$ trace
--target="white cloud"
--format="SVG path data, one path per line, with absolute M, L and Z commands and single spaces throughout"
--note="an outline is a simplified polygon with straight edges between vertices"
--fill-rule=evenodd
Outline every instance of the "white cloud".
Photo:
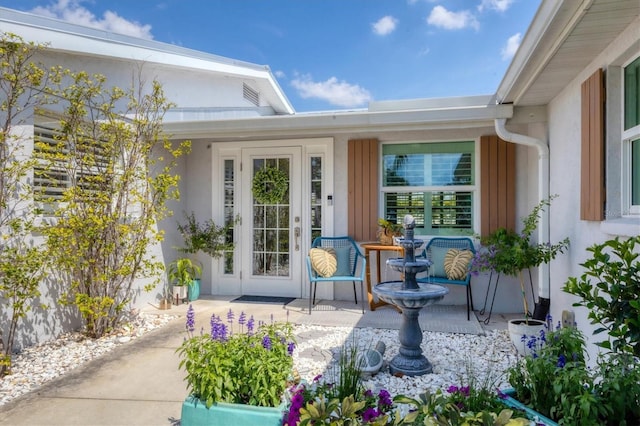
M 93 13 L 81 5 L 82 0 L 58 0 L 57 2 L 48 6 L 39 6 L 31 10 L 32 13 L 54 18 L 89 27 L 135 37 L 146 39 L 153 39 L 151 32 L 151 25 L 141 23 L 134 21 L 130 21 L 120 16 L 116 12 L 106 11 L 101 18 L 96 17 Z
M 478 6 L 478 10 L 482 12 L 484 9 L 488 9 L 493 10 L 500 12 L 505 12 L 512 4 L 514 0 L 482 0 L 482 3 Z
M 339 81 L 336 77 L 332 77 L 325 81 L 315 82 L 310 75 L 302 75 L 292 80 L 291 84 L 302 98 L 317 98 L 328 102 L 333 105 L 341 107 L 354 107 L 363 105 L 372 99 L 370 93 L 365 89 L 357 85 L 351 84 L 345 81 Z
M 435 26 L 449 30 L 454 30 L 463 29 L 469 27 L 479 29 L 479 23 L 473 14 L 469 11 L 465 10 L 458 12 L 452 12 L 439 5 L 433 8 L 427 20 L 427 23 Z
M 391 16 L 387 15 L 382 18 L 376 22 L 372 24 L 373 30 L 375 34 L 381 35 L 385 35 L 389 34 L 394 31 L 397 25 L 398 20 Z
M 508 60 L 512 58 L 516 52 L 520 45 L 522 37 L 520 32 L 510 37 L 507 41 L 506 45 L 502 48 L 501 53 L 503 60 Z
M 276 70 L 274 73 L 275 77 L 282 79 L 286 78 L 286 73 L 284 71 L 280 70 Z

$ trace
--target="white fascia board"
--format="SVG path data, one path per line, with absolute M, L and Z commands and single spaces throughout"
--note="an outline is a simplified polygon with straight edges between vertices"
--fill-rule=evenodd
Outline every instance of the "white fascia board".
M 359 111 L 355 112 L 313 113 L 288 116 L 275 116 L 241 119 L 198 121 L 164 123 L 164 130 L 174 137 L 196 138 L 203 137 L 227 137 L 242 136 L 246 137 L 268 133 L 324 134 L 331 133 L 401 131 L 410 130 L 448 129 L 479 127 L 493 127 L 494 120 L 498 118 L 511 118 L 513 114 L 513 105 L 488 105 L 471 108 L 379 112 Z
M 524 70 L 535 65 L 530 63 L 532 56 L 549 26 L 563 5 L 564 0 L 543 0 L 525 34 L 519 47 L 501 81 L 496 92 L 496 97 L 498 102 L 511 102 L 513 98 L 520 95 L 512 93 Z

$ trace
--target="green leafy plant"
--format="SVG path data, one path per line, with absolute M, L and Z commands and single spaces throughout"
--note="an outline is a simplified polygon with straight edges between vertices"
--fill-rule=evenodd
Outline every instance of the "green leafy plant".
M 563 287 L 564 291 L 581 298 L 572 305 L 587 308 L 591 323 L 599 325 L 594 334 L 607 333 L 608 340 L 597 343 L 602 347 L 617 352 L 629 353 L 639 357 L 640 351 L 640 253 L 635 247 L 640 244 L 640 235 L 624 240 L 617 238 L 586 248 L 593 256 L 580 265 L 586 270 L 580 278 L 570 277 Z
M 490 234 L 481 238 L 481 246 L 475 255 L 471 265 L 471 271 L 475 274 L 484 271 L 493 271 L 501 274 L 519 277 L 523 300 L 524 314 L 528 315 L 529 309 L 525 292 L 523 271 L 548 263 L 566 250 L 570 244 L 568 238 L 554 244 L 541 242 L 537 243 L 532 243 L 532 234 L 537 229 L 541 213 L 545 207 L 549 207 L 554 196 L 541 200 L 523 220 L 523 231 L 519 233 L 503 228 L 499 228 Z
M 379 227 L 390 235 L 393 236 L 403 236 L 403 229 L 404 229 L 402 224 L 398 224 L 391 221 L 383 218 L 379 218 L 378 223 Z
M 640 362 L 628 353 L 609 353 L 601 356 L 598 361 L 597 376 L 601 378 L 595 385 L 595 392 L 608 409 L 607 418 L 607 423 L 611 425 L 630 425 L 637 424 L 640 420 Z
M 541 414 L 564 424 L 602 424 L 612 410 L 607 401 L 598 391 L 596 384 L 596 376 L 592 370 L 587 367 L 585 360 L 585 338 L 581 331 L 573 327 L 556 329 L 537 338 L 543 342 L 542 345 L 530 342 L 531 347 L 540 347 L 532 355 L 528 355 L 508 370 L 508 379 L 516 394 L 518 400 L 528 405 Z
M 200 266 L 189 258 L 178 258 L 169 265 L 168 272 L 169 279 L 175 286 L 182 286 L 193 285 L 193 281 L 199 278 L 202 270 Z
M 303 383 L 297 384 L 289 389 L 287 393 L 290 404 L 289 409 L 285 415 L 285 425 L 301 425 L 326 423 L 333 424 L 358 424 L 381 425 L 387 424 L 392 417 L 393 402 L 388 391 L 382 389 L 376 394 L 370 390 L 364 390 L 362 383 L 362 367 L 363 359 L 358 356 L 358 348 L 354 335 L 354 340 L 351 345 L 345 345 L 341 348 L 337 364 L 333 364 L 325 376 L 317 376 L 311 384 Z
M 214 258 L 219 258 L 226 252 L 233 251 L 235 245 L 233 241 L 233 229 L 235 225 L 239 223 L 240 219 L 238 216 L 234 220 L 230 220 L 223 226 L 216 225 L 214 221 L 210 219 L 200 223 L 193 212 L 189 214 L 185 214 L 185 223 L 178 224 L 178 229 L 184 240 L 185 246 L 179 250 L 186 253 L 194 254 L 200 251 Z
M 166 98 L 159 82 L 154 80 L 149 86 L 136 79 L 128 89 L 111 86 L 103 75 L 67 71 L 63 77 L 70 83 L 59 90 L 60 114 L 53 137 L 46 140 L 37 137 L 35 144 L 40 163 L 47 167 L 40 177 L 53 180 L 60 173 L 69 178 L 69 183 L 56 198 L 40 193 L 40 201 L 53 210 L 54 218 L 43 225 L 41 230 L 46 240 L 47 256 L 51 261 L 50 273 L 65 286 L 60 302 L 77 305 L 85 324 L 85 332 L 92 337 L 100 337 L 123 322 L 136 280 L 148 277 L 149 283 L 144 289 L 151 290 L 161 281 L 165 265 L 148 251 L 163 239 L 163 233 L 157 226 L 159 221 L 170 214 L 165 201 L 179 197 L 177 187 L 180 177 L 175 172 L 176 159 L 191 150 L 189 141 L 174 145 L 163 131 L 162 118 L 172 105 Z
M 478 412 L 461 409 L 454 398 L 446 395 L 439 389 L 435 392 L 424 391 L 418 398 L 412 398 L 401 395 L 395 397 L 393 401 L 398 404 L 407 404 L 410 408 L 409 414 L 398 419 L 393 425 L 415 425 L 438 426 L 479 425 L 487 426 L 518 425 L 530 425 L 530 420 L 523 417 L 514 417 L 514 411 L 503 406 L 496 409 L 485 408 Z
M 195 314 L 191 304 L 187 311 L 186 328 L 189 336 L 176 351 L 180 357 L 179 369 L 185 368 L 187 387 L 190 394 L 202 401 L 208 407 L 218 402 L 225 402 L 264 406 L 279 406 L 287 385 L 287 380 L 292 373 L 293 363 L 292 355 L 295 346 L 292 324 L 278 322 L 255 324 L 253 317 L 247 318 L 243 311 L 235 322 L 235 332 L 233 331 L 235 315 L 230 309 L 225 320 L 213 314 L 210 321 L 211 329 L 209 334 L 194 335 L 195 325 Z
M 32 124 L 32 112 L 56 101 L 51 95 L 54 87 L 59 83 L 60 73 L 58 68 L 47 68 L 33 59 L 47 46 L 25 41 L 15 34 L 0 32 L 0 299 L 2 303 L 0 310 L 0 379 L 11 371 L 11 357 L 14 351 L 14 341 L 19 324 L 31 309 L 38 306 L 37 299 L 40 295 L 40 286 L 46 259 L 41 250 L 30 242 L 37 210 L 33 205 L 33 187 L 30 175 L 37 163 L 37 159 L 25 156 L 25 152 L 29 152 L 31 141 L 20 126 Z M 8 335 L 3 335 L 3 329 L 7 331 Z

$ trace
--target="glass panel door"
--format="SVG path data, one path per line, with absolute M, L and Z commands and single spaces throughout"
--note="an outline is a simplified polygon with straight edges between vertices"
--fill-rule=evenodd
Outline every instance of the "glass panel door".
M 244 192 L 242 212 L 243 224 L 243 240 L 251 244 L 243 244 L 242 265 L 242 294 L 256 295 L 301 297 L 301 273 L 302 267 L 301 242 L 301 152 L 299 146 L 285 148 L 255 149 L 243 149 L 242 171 Z

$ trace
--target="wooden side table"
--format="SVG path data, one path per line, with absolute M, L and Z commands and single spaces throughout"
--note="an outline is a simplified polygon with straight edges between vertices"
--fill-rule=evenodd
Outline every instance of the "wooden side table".
M 364 250 L 364 255 L 366 259 L 366 281 L 368 302 L 370 310 L 372 311 L 381 306 L 390 305 L 381 300 L 376 302 L 372 293 L 372 289 L 370 267 L 371 269 L 370 254 L 372 251 L 376 251 L 376 271 L 378 280 L 380 280 L 381 274 L 381 266 L 380 264 L 381 252 L 386 251 L 394 251 L 399 253 L 399 257 L 404 257 L 404 249 L 402 246 L 392 245 L 385 245 L 375 242 L 377 243 L 365 243 L 361 244 Z

